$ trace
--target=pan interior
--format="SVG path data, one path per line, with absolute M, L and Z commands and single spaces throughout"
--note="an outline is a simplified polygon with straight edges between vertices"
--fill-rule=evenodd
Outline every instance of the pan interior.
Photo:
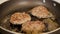
M 13 25 L 9 22 L 10 18 L 10 17 L 13 13 L 20 12 L 25 12 L 29 14 L 29 12 L 28 11 L 37 6 L 32 7 L 34 6 L 31 7 L 25 7 L 14 10 L 13 10 L 1 19 L 1 25 L 2 27 L 11 31 L 13 30 L 13 31 L 17 30 L 16 32 L 21 32 L 21 30 L 19 30 L 15 29 L 18 28 L 18 29 L 21 28 L 21 25 Z M 56 21 L 59 25 L 59 22 L 60 20 L 57 18 L 56 17 Z M 38 19 L 38 18 L 31 16 L 33 19 L 31 20 L 34 20 Z M 48 10 L 50 10 L 49 8 Z M 47 6 L 47 8 L 48 8 L 48 7 Z M 19 27 L 17 27 L 17 26 L 18 26 Z

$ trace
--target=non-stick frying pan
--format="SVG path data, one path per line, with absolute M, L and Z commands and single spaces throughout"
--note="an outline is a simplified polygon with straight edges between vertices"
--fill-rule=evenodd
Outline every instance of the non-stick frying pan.
M 59 25 L 60 23 L 60 4 L 52 0 L 10 0 L 0 5 L 0 28 L 0 32 L 3 34 L 23 34 L 21 33 L 14 32 L 4 28 L 3 26 L 4 26 L 3 24 L 1 27 L 1 23 L 2 25 L 4 21 L 3 19 L 7 16 L 17 11 L 18 10 L 23 11 L 27 11 L 33 7 L 40 5 L 43 5 L 47 7 L 50 11 L 50 13 L 51 11 L 53 15 L 54 14 Z M 56 28 L 58 29 L 48 32 L 44 33 L 41 34 L 60 34 L 60 28 Z M 6 17 L 6 19 L 7 19 L 7 18 Z M 8 25 L 7 24 L 7 26 L 8 26 Z

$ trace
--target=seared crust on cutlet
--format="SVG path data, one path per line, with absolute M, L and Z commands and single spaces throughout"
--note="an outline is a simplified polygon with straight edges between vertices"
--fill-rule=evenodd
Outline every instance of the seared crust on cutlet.
M 25 13 L 26 12 L 21 13 L 17 12 L 18 13 L 13 13 L 15 14 L 11 15 L 10 22 L 13 24 L 21 24 L 31 20 L 31 19 L 30 15 Z

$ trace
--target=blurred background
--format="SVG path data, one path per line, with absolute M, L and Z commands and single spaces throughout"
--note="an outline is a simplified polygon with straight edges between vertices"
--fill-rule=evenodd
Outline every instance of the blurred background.
M 7 0 L 0 0 L 0 4 L 6 1 L 9 1 Z M 60 0 L 53 0 L 55 1 L 59 3 L 60 3 Z

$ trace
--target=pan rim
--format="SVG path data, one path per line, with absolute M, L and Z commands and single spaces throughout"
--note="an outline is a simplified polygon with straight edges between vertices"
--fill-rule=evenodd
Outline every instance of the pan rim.
M 10 32 L 14 34 L 23 34 L 21 33 L 16 32 L 12 31 L 11 31 L 0 26 L 0 28 L 4 30 L 5 31 Z M 40 34 L 49 34 L 57 31 L 60 30 L 60 27 L 56 29 L 49 32 L 43 33 Z

